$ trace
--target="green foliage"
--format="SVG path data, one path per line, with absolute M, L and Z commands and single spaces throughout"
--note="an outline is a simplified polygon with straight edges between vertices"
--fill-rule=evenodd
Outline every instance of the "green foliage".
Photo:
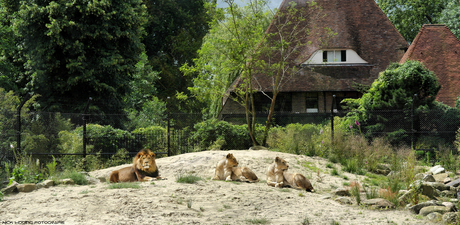
M 133 135 L 129 132 L 124 130 L 114 128 L 109 125 L 104 126 L 97 124 L 87 124 L 86 130 L 88 138 L 88 143 L 90 143 L 93 147 L 91 151 L 93 153 L 99 152 L 104 153 L 112 153 L 117 151 L 122 148 L 126 148 L 126 141 L 134 139 Z M 82 127 L 77 127 L 74 132 L 75 132 L 82 136 L 83 132 Z
M 25 152 L 30 153 L 52 153 L 56 149 L 59 144 L 59 132 L 64 131 L 69 131 L 72 129 L 73 125 L 70 120 L 62 117 L 60 113 L 42 113 L 38 114 L 30 114 L 28 124 L 23 131 L 29 135 L 24 135 L 24 142 L 23 146 Z M 34 156 L 39 159 L 45 163 L 51 161 L 51 158 L 48 156 Z
M 397 0 L 376 0 L 376 2 L 392 23 L 396 28 L 408 42 L 412 42 L 418 33 L 423 24 L 438 24 L 442 15 L 446 13 L 444 10 L 448 2 L 457 2 L 459 1 L 443 0 L 407 0 L 403 1 Z M 453 23 L 459 19 L 456 16 L 454 20 L 450 21 Z M 449 7 L 454 11 L 454 7 Z
M 440 86 L 434 73 L 428 70 L 424 65 L 417 61 L 407 61 L 403 64 L 391 63 L 385 71 L 381 72 L 377 80 L 374 81 L 368 92 L 358 99 L 346 99 L 342 101 L 355 108 L 347 116 L 343 123 L 342 127 L 359 121 L 363 132 L 367 137 L 372 138 L 374 133 L 382 132 L 385 129 L 401 122 L 398 121 L 405 121 L 409 119 L 411 115 L 411 110 L 413 106 L 418 109 L 434 107 L 434 102 Z M 399 130 L 387 137 L 393 144 L 397 144 L 405 134 L 408 128 Z M 392 110 L 404 110 L 403 113 L 395 113 L 389 114 Z
M 452 32 L 457 38 L 458 39 L 460 39 L 460 25 L 458 22 L 458 18 L 460 18 L 460 1 L 458 0 L 452 0 L 448 1 L 439 18 L 439 23 L 441 24 L 445 24 Z
M 120 165 L 125 164 L 132 163 L 132 158 L 128 155 L 128 151 L 125 149 L 121 149 L 117 151 L 116 154 L 112 155 L 110 159 L 104 164 L 104 167 L 111 167 Z M 91 169 L 90 171 L 92 171 Z
M 136 138 L 138 141 L 140 138 L 141 142 L 142 148 L 155 149 L 155 151 L 163 151 L 163 152 L 167 151 L 167 129 L 163 127 L 157 126 L 150 126 L 143 128 L 139 128 L 133 131 L 132 134 L 137 137 Z
M 37 183 L 45 179 L 45 175 L 44 170 L 40 167 L 40 163 L 38 159 L 34 162 L 33 158 L 29 156 L 21 154 L 22 155 L 17 155 L 16 159 L 16 163 L 11 172 L 11 177 L 8 179 L 10 180 L 9 184 L 10 184 L 14 181 L 18 182 L 19 183 Z
M 197 182 L 201 180 L 202 180 L 202 178 L 191 174 L 187 175 L 181 174 L 176 178 L 176 182 L 181 183 L 185 183 L 192 184 Z
M 312 156 L 316 155 L 320 155 L 314 141 L 318 135 L 320 135 L 321 126 L 312 124 L 290 124 L 285 127 L 273 127 L 270 132 L 267 143 L 270 148 L 276 149 L 282 152 Z
M 3 200 L 4 195 L 2 191 L 0 191 L 0 201 L 4 201 Z
M 130 188 L 137 189 L 141 188 L 138 182 L 123 182 L 121 183 L 112 183 L 106 188 L 111 189 L 119 189 Z
M 65 172 L 61 174 L 60 178 L 63 179 L 69 178 L 73 180 L 77 185 L 86 185 L 88 184 L 88 180 L 86 179 L 86 175 L 80 172 L 74 170 L 72 171 L 63 171 Z
M 193 87 L 188 87 L 192 94 L 209 106 L 208 113 L 211 118 L 217 118 L 221 108 L 223 96 L 230 86 L 240 74 L 243 66 L 247 61 L 249 56 L 260 41 L 273 16 L 265 5 L 267 1 L 249 1 L 247 6 L 241 7 L 235 4 L 231 5 L 232 1 L 225 1 L 229 4 L 227 8 L 216 10 L 209 32 L 203 39 L 203 43 L 198 51 L 198 56 L 193 60 L 193 64 L 185 64 L 180 68 L 185 75 L 193 77 Z
M 53 157 L 53 161 L 46 164 L 47 170 L 48 168 L 48 173 L 49 177 L 53 177 L 55 176 L 57 163 L 54 156 Z
M 145 46 L 147 55 L 149 59 L 149 63 L 154 71 L 158 71 L 161 83 L 159 81 L 156 86 L 157 92 L 157 96 L 161 101 L 166 101 L 167 97 L 171 97 L 171 110 L 186 111 L 200 106 L 194 105 L 194 98 L 191 98 L 186 101 L 181 101 L 173 97 L 179 92 L 188 94 L 187 87 L 192 86 L 192 79 L 196 76 L 183 76 L 180 70 L 181 66 L 186 63 L 193 65 L 192 59 L 197 57 L 197 51 L 201 46 L 203 37 L 207 34 L 209 27 L 209 23 L 212 19 L 213 6 L 212 1 L 204 0 L 183 1 L 167 0 L 160 1 L 152 0 L 144 0 L 147 7 L 147 12 L 149 16 L 145 28 L 148 35 L 144 37 L 142 41 Z
M 130 93 L 129 82 L 133 80 L 133 75 L 136 71 L 135 67 L 143 50 L 141 38 L 145 33 L 143 29 L 147 17 L 145 7 L 141 0 L 132 0 L 74 1 L 59 0 L 55 1 L 20 1 L 21 6 L 15 15 L 14 28 L 20 38 L 17 43 L 23 47 L 16 57 L 23 59 L 25 71 L 24 77 L 28 78 L 27 88 L 40 95 L 38 108 L 50 111 L 70 112 L 81 111 L 90 97 L 94 98 L 92 105 L 89 110 L 100 114 L 122 112 L 124 107 L 122 99 L 125 95 Z
M 222 150 L 227 149 L 248 149 L 252 143 L 248 134 L 247 125 L 232 125 L 225 121 L 220 121 L 213 119 L 211 119 L 195 124 L 194 128 L 196 131 L 192 133 L 191 139 L 195 141 L 200 143 L 205 148 L 212 146 L 216 147 L 220 146 Z
M 146 128 L 152 126 L 165 125 L 166 118 L 167 114 L 165 113 L 167 109 L 166 108 L 166 103 L 159 100 L 157 97 L 153 96 L 149 101 L 144 100 L 146 101 L 142 104 L 142 108 L 139 110 L 132 108 L 127 110 L 128 116 L 128 122 L 126 126 L 129 130 L 133 130 L 141 128 Z

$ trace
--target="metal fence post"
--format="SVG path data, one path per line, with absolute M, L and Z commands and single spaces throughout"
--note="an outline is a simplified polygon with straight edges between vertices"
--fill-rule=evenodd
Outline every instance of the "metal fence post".
M 24 98 L 20 104 L 17 109 L 17 132 L 16 130 L 17 138 L 17 143 L 16 150 L 17 154 L 19 154 L 21 151 L 21 117 L 20 113 L 22 108 L 26 102 L 29 98 L 30 97 L 30 93 L 27 93 L 24 97 Z
M 331 107 L 331 142 L 333 142 L 334 138 L 334 106 L 336 99 L 336 95 L 333 95 L 333 97 Z
M 415 101 L 417 97 L 417 94 L 414 94 L 412 105 L 411 114 L 411 147 L 414 151 L 415 147 L 414 149 L 414 142 L 415 136 L 414 138 L 415 133 L 414 126 L 414 115 L 415 105 Z
M 86 170 L 86 154 L 87 156 L 86 147 L 86 120 L 87 112 L 90 102 L 92 99 L 90 96 L 85 107 L 82 115 L 83 123 L 83 159 L 83 169 Z
M 167 155 L 170 156 L 171 156 L 170 145 L 170 113 L 169 108 L 170 98 L 168 95 L 167 100 L 167 108 L 166 106 L 167 110 Z

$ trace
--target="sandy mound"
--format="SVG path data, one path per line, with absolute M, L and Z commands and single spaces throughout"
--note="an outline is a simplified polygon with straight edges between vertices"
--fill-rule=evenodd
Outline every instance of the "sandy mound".
M 419 219 L 406 210 L 370 210 L 354 205 L 343 205 L 328 197 L 331 190 L 342 187 L 345 180 L 340 177 L 330 175 L 330 169 L 326 167 L 327 161 L 321 158 L 302 156 L 263 150 L 233 150 L 231 151 L 209 151 L 184 154 L 176 156 L 157 159 L 160 175 L 169 179 L 152 182 L 143 182 L 140 189 L 108 189 L 109 184 L 105 182 L 86 186 L 67 186 L 63 185 L 41 189 L 28 193 L 21 193 L 8 196 L 0 203 L 0 221 L 26 221 L 69 224 L 249 224 L 266 221 L 267 224 L 330 224 L 335 221 L 339 224 L 431 224 L 427 219 Z M 282 157 L 289 163 L 291 172 L 300 172 L 310 179 L 317 193 L 310 193 L 289 188 L 279 189 L 266 185 L 265 170 L 276 156 Z M 217 161 L 224 157 L 228 153 L 233 153 L 238 160 L 241 166 L 249 166 L 262 181 L 258 183 L 248 183 L 217 181 L 211 181 Z M 195 184 L 176 183 L 176 178 L 181 174 L 193 174 L 204 179 Z M 105 177 L 113 170 L 127 165 L 91 172 L 92 177 Z M 345 173 L 349 180 L 360 180 L 364 177 Z

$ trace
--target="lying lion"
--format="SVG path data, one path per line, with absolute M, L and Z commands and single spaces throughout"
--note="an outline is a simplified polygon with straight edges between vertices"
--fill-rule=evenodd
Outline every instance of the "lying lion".
M 284 159 L 276 157 L 274 163 L 270 165 L 267 169 L 267 185 L 281 188 L 284 187 L 290 187 L 301 190 L 305 190 L 311 192 L 315 192 L 309 180 L 301 174 L 297 173 L 291 173 L 287 172 L 288 168 L 289 167 Z
M 110 182 L 124 182 L 145 181 L 149 181 L 157 179 L 163 179 L 159 175 L 159 171 L 156 165 L 155 160 L 155 154 L 149 149 L 141 149 L 136 155 L 133 159 L 133 164 L 132 166 L 113 171 L 110 175 Z
M 230 152 L 227 156 L 222 159 L 217 163 L 215 171 L 215 176 L 211 179 L 214 180 L 239 181 L 250 182 L 258 182 L 259 180 L 255 173 L 247 167 L 238 167 L 238 161 Z

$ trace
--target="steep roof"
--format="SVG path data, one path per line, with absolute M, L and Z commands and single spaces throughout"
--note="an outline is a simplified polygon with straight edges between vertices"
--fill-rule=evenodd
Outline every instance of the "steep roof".
M 438 101 L 453 107 L 455 106 L 455 101 L 460 94 L 460 42 L 446 25 L 439 25 L 427 24 L 422 27 L 407 51 L 400 61 L 401 64 L 408 60 L 416 60 L 422 62 L 427 68 L 435 73 L 441 86 L 436 99 Z
M 281 91 L 288 92 L 323 91 L 349 91 L 354 90 L 353 86 L 354 82 L 362 84 L 369 85 L 378 77 L 378 73 L 386 69 L 390 62 L 398 62 L 408 47 L 408 44 L 373 0 L 316 0 L 317 4 L 321 7 L 323 16 L 306 18 L 304 26 L 308 26 L 310 30 L 309 39 L 312 43 L 302 47 L 298 54 L 291 56 L 290 62 L 301 67 L 300 71 L 283 85 Z M 319 49 L 323 50 L 332 49 L 352 49 L 364 60 L 369 63 L 362 65 L 325 65 L 307 66 L 302 64 Z M 271 79 L 264 74 L 257 74 L 254 79 L 259 91 L 271 92 Z M 306 10 L 306 5 L 313 0 L 283 0 L 278 11 L 283 13 L 291 2 L 295 2 L 300 10 Z M 329 28 L 337 34 L 325 42 L 327 34 L 324 28 Z M 267 33 L 273 32 L 273 25 L 276 21 L 277 14 L 268 29 Z

